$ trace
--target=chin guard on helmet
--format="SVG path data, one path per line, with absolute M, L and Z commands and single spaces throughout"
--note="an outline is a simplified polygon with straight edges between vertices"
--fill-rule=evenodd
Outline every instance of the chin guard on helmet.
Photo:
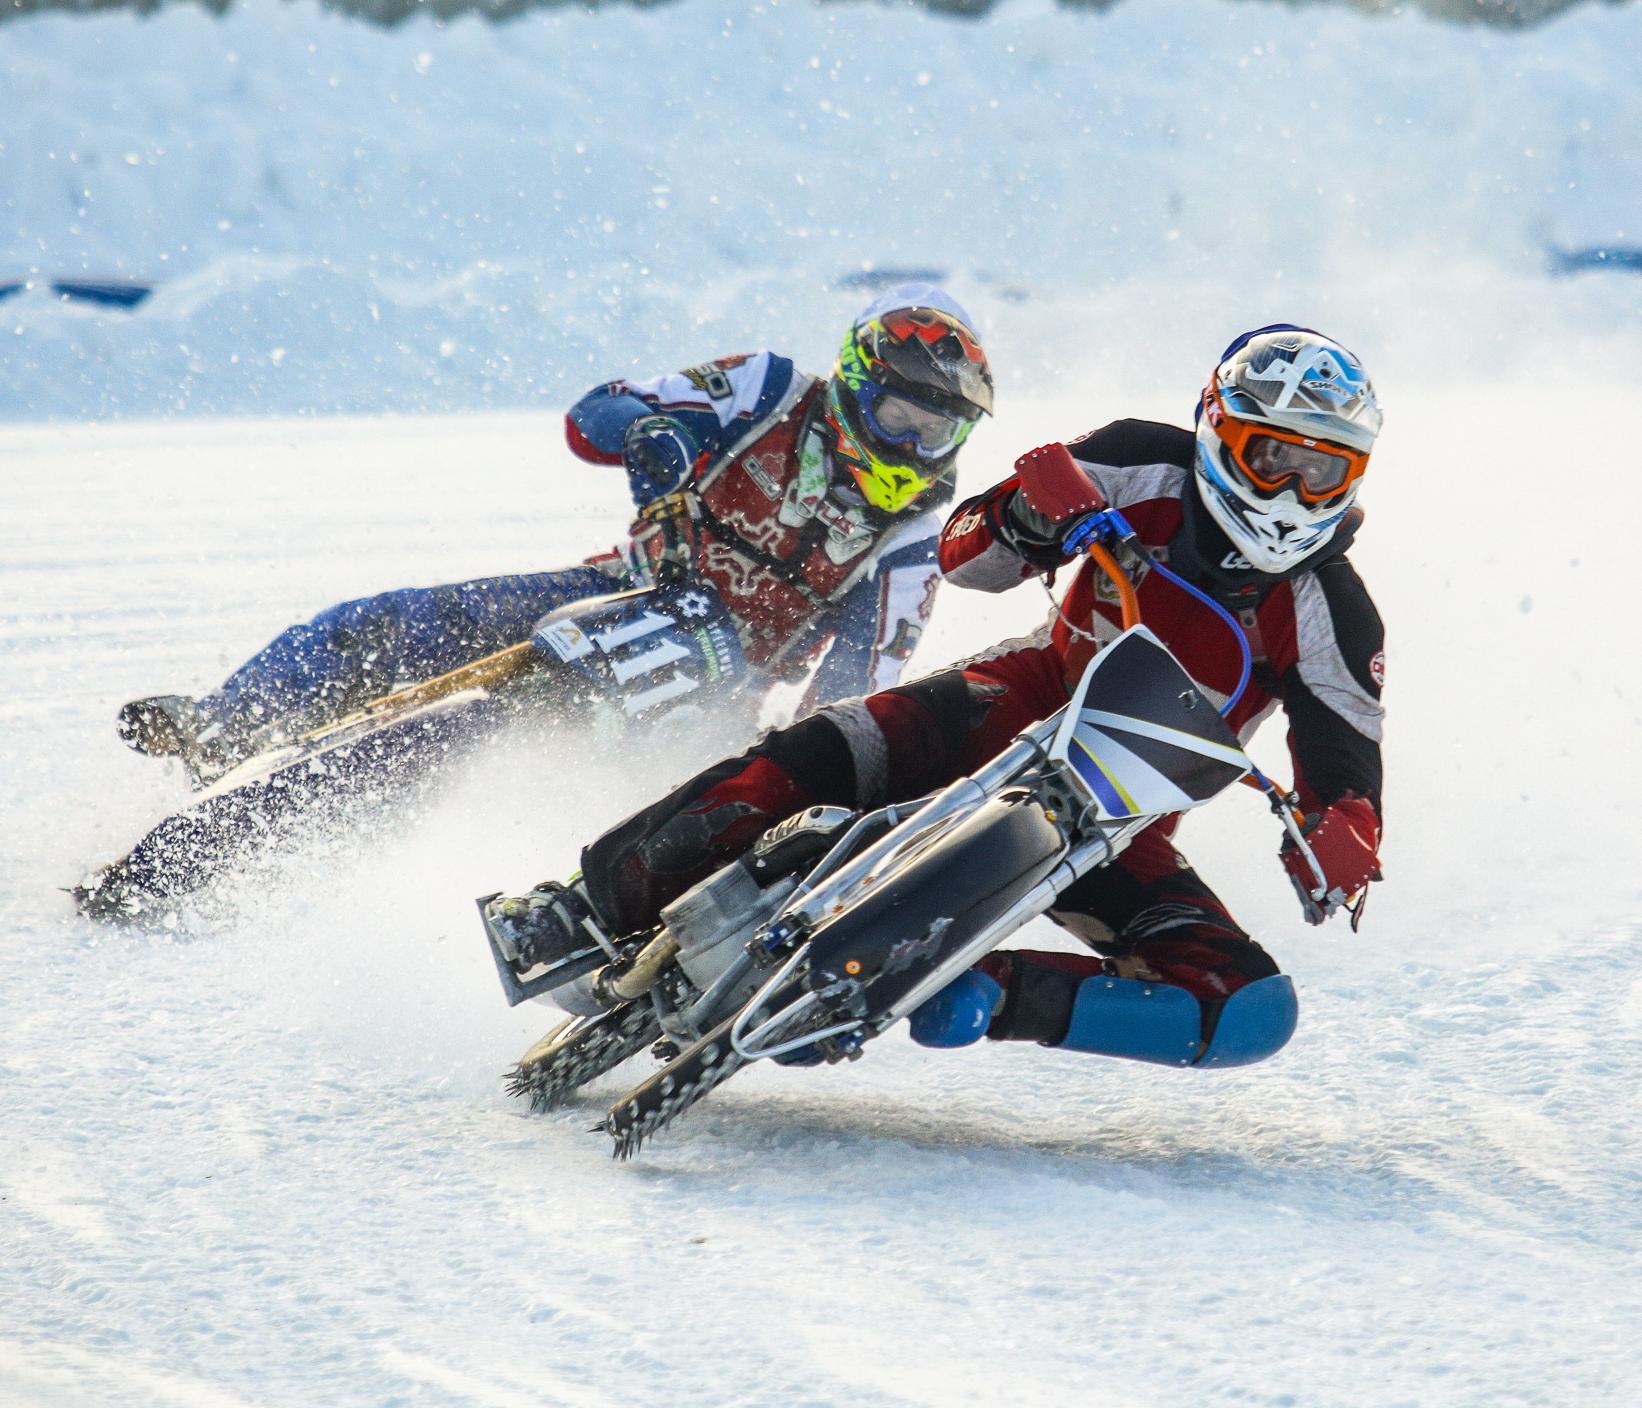
M 925 283 L 892 289 L 867 308 L 850 327 L 840 349 L 823 413 L 837 461 L 849 472 L 866 501 L 885 513 L 903 512 L 951 473 L 957 452 L 980 417 L 992 411 L 992 376 L 968 314 L 945 292 Z

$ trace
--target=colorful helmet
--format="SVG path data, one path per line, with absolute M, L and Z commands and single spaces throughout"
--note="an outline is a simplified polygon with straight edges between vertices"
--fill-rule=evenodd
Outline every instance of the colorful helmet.
M 1382 421 L 1378 401 L 1360 361 L 1342 345 L 1312 330 L 1281 323 L 1242 335 L 1227 348 L 1201 396 L 1196 433 L 1195 474 L 1205 508 L 1252 566 L 1266 572 L 1286 572 L 1324 548 L 1351 508 Z
M 861 313 L 844 338 L 829 389 L 824 417 L 833 434 L 833 457 L 848 471 L 867 503 L 886 513 L 902 513 L 950 473 L 958 450 L 980 417 L 992 411 L 993 387 L 990 369 L 967 312 L 949 295 L 932 285 L 914 282 L 888 291 Z

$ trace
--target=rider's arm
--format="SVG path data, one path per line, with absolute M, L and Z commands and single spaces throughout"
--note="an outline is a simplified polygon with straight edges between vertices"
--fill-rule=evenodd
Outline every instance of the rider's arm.
M 790 360 L 767 351 L 748 356 L 732 356 L 647 381 L 616 380 L 592 389 L 571 407 L 566 417 L 566 437 L 572 452 L 589 463 L 624 464 L 623 449 L 628 430 L 638 419 L 662 414 L 679 424 L 702 452 L 712 457 L 735 442 L 749 425 L 769 412 L 790 387 L 795 371 Z
M 936 563 L 936 516 L 930 513 L 894 533 L 871 574 L 858 583 L 819 627 L 832 638 L 806 695 L 804 713 L 833 701 L 895 687 L 929 620 L 940 576 Z
M 1340 556 L 1292 580 L 1293 642 L 1279 634 L 1272 664 L 1279 669 L 1279 692 L 1289 723 L 1289 745 L 1303 811 L 1315 814 L 1351 793 L 1367 798 L 1379 814 L 1383 775 L 1381 751 L 1384 711 L 1381 696 L 1384 674 L 1384 628 L 1375 606 L 1348 560 Z
M 1053 562 L 1041 547 L 1025 542 L 1012 525 L 1009 509 L 1020 481 L 1015 475 L 995 487 L 958 505 L 942 530 L 939 542 L 939 565 L 944 576 L 958 586 L 994 593 L 1004 591 L 1058 564 L 1063 558 L 1053 549 Z
M 1065 494 L 1041 473 L 1053 463 L 1040 458 L 1052 447 L 1043 447 L 1017 460 L 1017 468 L 1037 476 L 1031 496 L 1019 493 L 1023 479 L 1019 473 L 958 506 L 942 535 L 940 561 L 945 576 L 959 586 L 991 592 L 1005 591 L 1024 580 L 1056 568 L 1064 561 L 1057 528 L 1064 524 Z M 1120 420 L 1065 443 L 1080 473 L 1089 479 L 1097 502 L 1123 511 L 1144 534 L 1145 504 L 1156 503 L 1160 510 L 1178 500 L 1194 451 L 1191 431 L 1150 421 Z M 1025 502 L 1028 497 L 1038 501 L 1038 509 Z

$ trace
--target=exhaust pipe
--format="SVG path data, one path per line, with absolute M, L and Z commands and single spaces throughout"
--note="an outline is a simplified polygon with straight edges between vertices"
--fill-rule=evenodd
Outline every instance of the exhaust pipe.
M 595 996 L 609 1005 L 634 1000 L 644 995 L 654 985 L 665 965 L 675 957 L 680 947 L 678 939 L 669 932 L 663 932 L 651 941 L 626 968 L 608 965 L 594 979 Z

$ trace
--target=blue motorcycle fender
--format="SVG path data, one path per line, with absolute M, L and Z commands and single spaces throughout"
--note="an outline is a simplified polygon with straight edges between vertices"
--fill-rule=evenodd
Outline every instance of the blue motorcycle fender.
M 633 589 L 572 603 L 553 611 L 536 624 L 530 640 L 543 660 L 554 661 L 583 681 L 595 697 L 611 700 L 627 715 L 652 714 L 703 689 L 717 691 L 737 685 L 750 675 L 731 616 L 715 594 L 700 585 L 684 584 Z

